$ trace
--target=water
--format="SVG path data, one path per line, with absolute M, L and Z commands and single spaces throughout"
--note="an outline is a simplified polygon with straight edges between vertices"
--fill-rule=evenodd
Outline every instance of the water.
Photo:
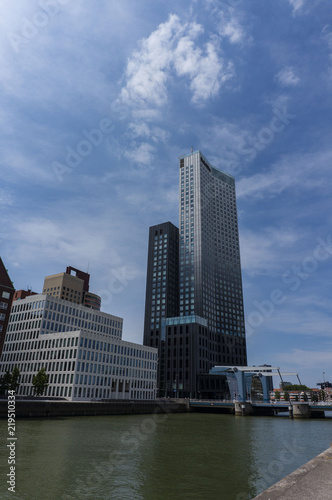
M 318 420 L 290 420 L 284 417 L 236 417 L 229 415 L 198 414 L 174 414 L 96 417 L 78 417 L 58 419 L 17 420 L 16 471 L 16 493 L 8 492 L 6 483 L 9 470 L 7 462 L 7 421 L 0 420 L 0 498 L 15 500 L 72 500 L 80 499 L 145 500 L 248 500 L 330 446 L 332 427 L 332 419 Z

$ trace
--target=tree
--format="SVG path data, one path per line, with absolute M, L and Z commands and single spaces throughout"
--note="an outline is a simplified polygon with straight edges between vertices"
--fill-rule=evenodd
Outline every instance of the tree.
M 34 394 L 38 396 L 42 396 L 45 390 L 48 387 L 49 383 L 48 385 L 49 376 L 47 375 L 44 367 L 42 367 L 39 371 L 33 378 L 32 383 L 34 387 Z
M 279 391 L 275 391 L 275 400 L 280 400 L 280 392 Z
M 0 379 L 0 393 L 1 395 L 5 395 L 10 388 L 12 380 L 12 376 L 9 371 L 8 369 Z
M 16 366 L 15 366 L 12 372 L 11 377 L 10 390 L 12 390 L 16 392 L 19 387 L 20 384 L 19 383 L 20 371 L 18 367 Z
M 307 387 L 308 386 L 297 384 L 286 384 L 288 385 L 284 385 L 283 388 L 286 391 L 298 391 L 302 392 L 311 390 Z
M 16 392 L 20 384 L 19 383 L 20 371 L 16 365 L 11 374 L 8 369 L 5 374 L 0 378 L 0 393 L 1 395 L 5 395 L 8 391 L 8 390 L 12 390 Z
M 289 401 L 290 399 L 289 394 L 286 390 L 284 393 L 284 399 L 285 401 Z

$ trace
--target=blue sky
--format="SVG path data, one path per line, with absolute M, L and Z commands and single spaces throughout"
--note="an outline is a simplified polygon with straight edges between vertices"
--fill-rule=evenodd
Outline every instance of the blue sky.
M 332 259 L 331 166 L 332 14 L 330 0 L 255 0 L 133 1 L 22 0 L 0 5 L 1 138 L 0 159 L 1 255 L 17 289 L 29 287 L 41 292 L 44 276 L 64 271 L 68 264 L 86 271 L 89 265 L 91 290 L 103 296 L 103 310 L 124 317 L 124 339 L 142 342 L 148 227 L 169 220 L 178 225 L 178 156 L 189 152 L 191 146 L 202 151 L 212 164 L 236 177 L 245 307 L 248 333 L 248 360 L 250 364 L 270 363 L 286 371 L 299 372 L 303 382 L 313 386 L 324 377 L 332 381 L 331 272 Z

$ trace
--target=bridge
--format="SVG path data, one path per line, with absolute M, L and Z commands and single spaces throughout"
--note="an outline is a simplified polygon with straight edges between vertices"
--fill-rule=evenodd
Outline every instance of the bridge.
M 283 376 L 296 376 L 300 385 L 301 383 L 298 373 L 281 373 L 279 367 L 276 367 L 264 365 L 265 366 L 214 366 L 209 372 L 210 375 L 217 375 L 226 377 L 229 389 L 231 400 L 236 400 L 240 402 L 244 402 L 250 399 L 250 395 L 251 391 L 253 378 L 259 379 L 261 384 L 263 400 L 263 402 L 270 402 L 270 393 L 273 389 L 272 376 L 279 376 L 282 383 L 283 381 Z
M 207 400 L 189 399 L 189 408 L 193 411 L 205 411 L 225 413 L 230 413 L 243 416 L 250 415 L 265 416 L 276 415 L 285 412 L 289 412 L 290 418 L 323 418 L 325 415 L 325 411 L 332 412 L 332 402 L 327 403 L 325 402 L 316 403 L 300 402 L 260 402 L 248 401 L 226 400 Z
M 262 366 L 215 366 L 209 371 L 209 375 L 215 375 L 225 377 L 227 381 L 230 396 L 230 400 L 212 399 L 190 399 L 189 406 L 192 411 L 208 411 L 230 413 L 237 415 L 274 415 L 284 412 L 289 412 L 290 417 L 297 418 L 306 418 L 325 417 L 325 411 L 332 411 L 332 402 L 328 403 L 323 402 L 317 403 L 312 402 L 282 401 L 270 401 L 270 393 L 273 389 L 273 385 L 272 376 L 278 376 L 283 384 L 283 376 L 296 376 L 300 386 L 301 382 L 298 373 L 282 373 L 279 368 L 267 365 Z

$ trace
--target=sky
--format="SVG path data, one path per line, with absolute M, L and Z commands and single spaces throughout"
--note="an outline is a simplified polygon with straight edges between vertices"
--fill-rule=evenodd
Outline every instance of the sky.
M 64 272 L 68 265 L 90 272 L 90 290 L 102 296 L 102 311 L 124 317 L 123 339 L 142 343 L 144 314 L 148 227 L 169 220 L 178 226 L 178 157 L 198 148 L 214 166 L 236 177 L 236 184 L 249 366 L 267 363 L 281 368 L 282 372 L 299 372 L 301 382 L 313 387 L 324 379 L 332 381 L 332 228 L 331 192 L 332 170 L 331 98 L 332 82 L 332 13 L 330 0 L 215 0 L 167 1 L 20 0 L 0 3 L 0 210 L 1 216 L 0 253 L 16 289 L 42 290 L 44 276 Z M 285 380 L 296 381 L 291 375 Z

